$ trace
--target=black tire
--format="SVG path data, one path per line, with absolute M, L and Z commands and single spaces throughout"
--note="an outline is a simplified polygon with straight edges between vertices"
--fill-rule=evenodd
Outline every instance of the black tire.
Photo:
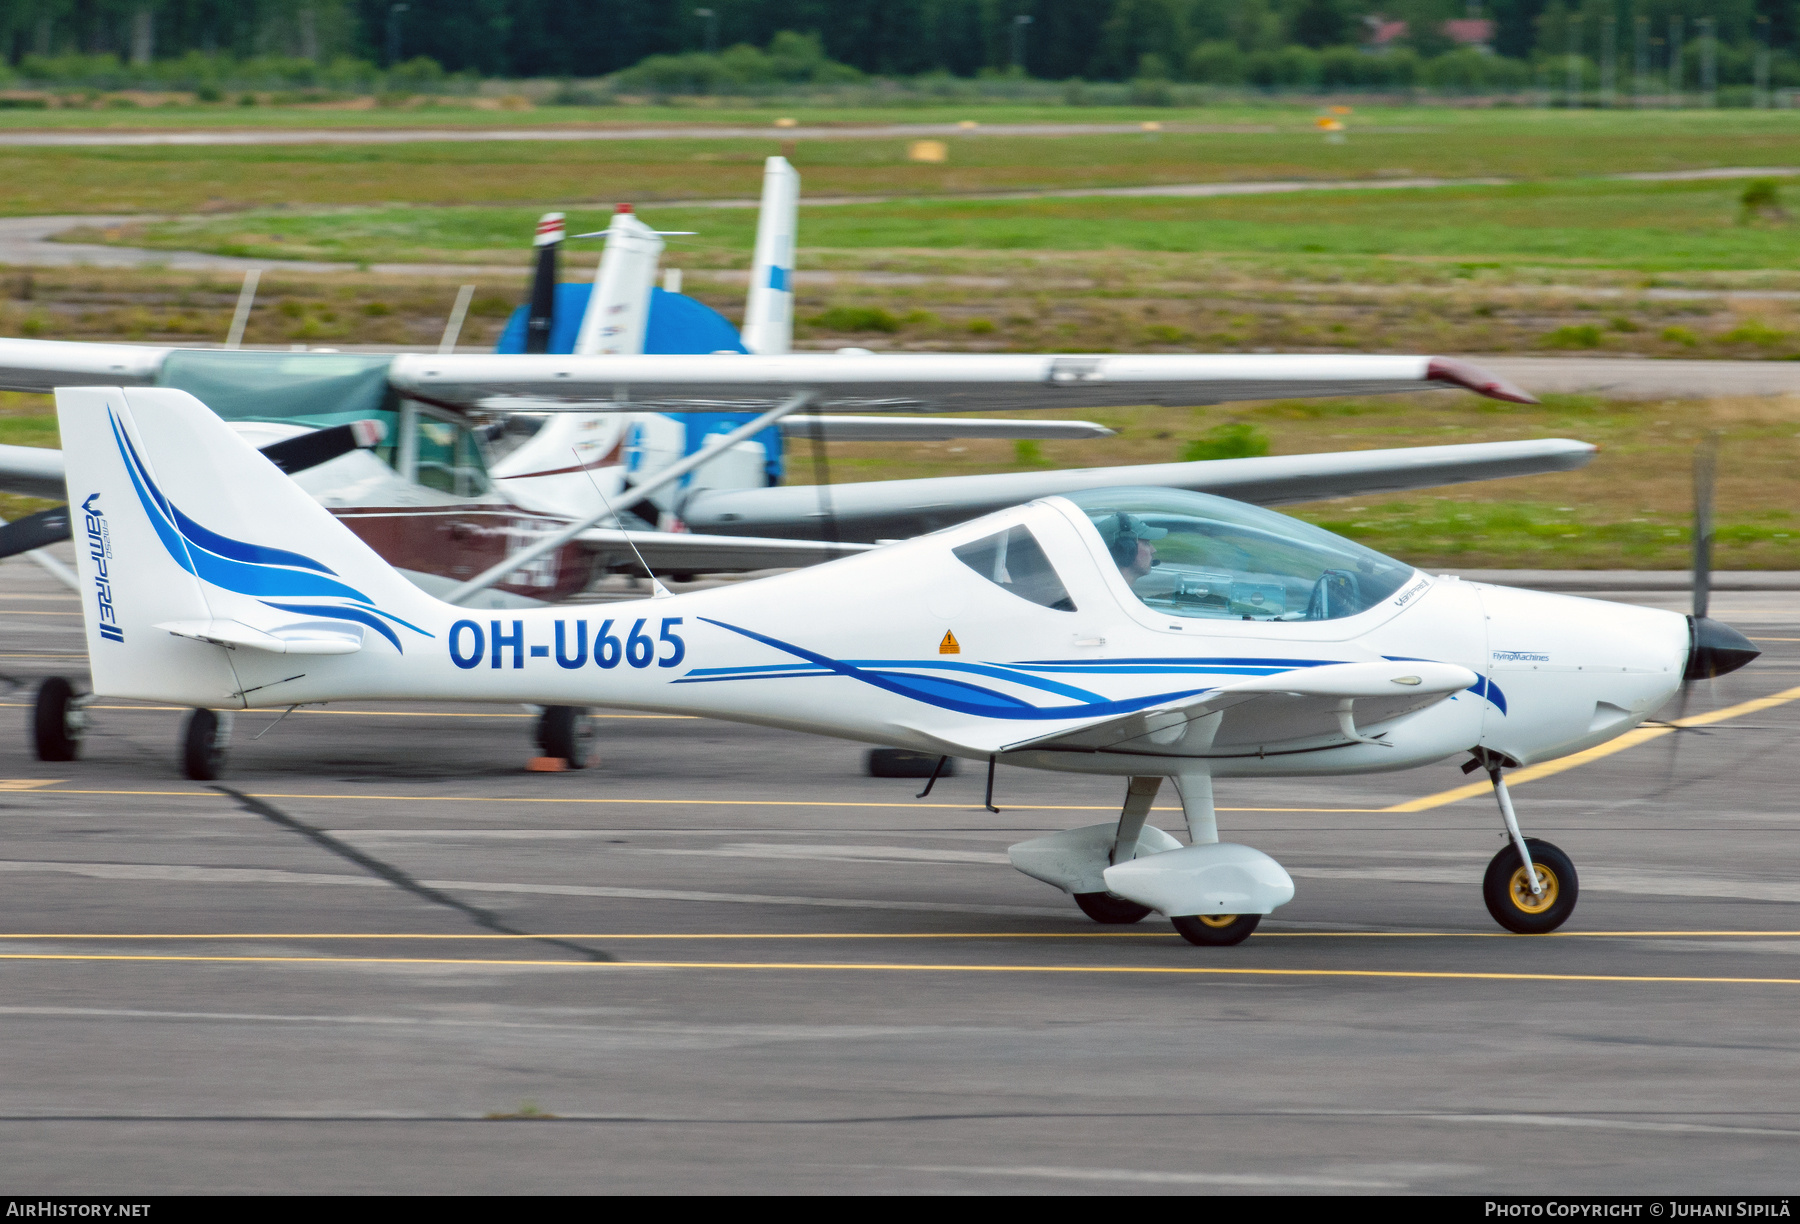
M 37 693 L 33 717 L 34 746 L 38 760 L 50 762 L 63 762 L 76 760 L 80 754 L 85 722 L 73 685 L 66 678 L 53 676 L 45 679 L 40 685 Z
M 182 763 L 184 775 L 192 781 L 214 781 L 224 775 L 230 724 L 216 712 L 208 709 L 193 709 L 183 723 L 182 744 Z
M 538 722 L 537 738 L 545 756 L 563 758 L 571 769 L 583 769 L 594 763 L 596 737 L 591 717 L 586 707 L 550 706 L 545 708 Z
M 1176 930 L 1187 942 L 1199 946 L 1229 946 L 1239 944 L 1249 937 L 1259 925 L 1262 914 L 1241 915 L 1207 915 L 1172 917 L 1171 921 Z
M 876 748 L 868 751 L 866 758 L 867 776 L 885 778 L 930 779 L 940 760 L 939 755 L 892 748 Z M 954 777 L 957 772 L 957 760 L 953 757 L 944 761 L 943 769 L 937 773 L 938 778 Z
M 1152 912 L 1150 908 L 1106 892 L 1074 894 L 1074 899 L 1084 914 L 1098 923 L 1110 925 L 1125 925 L 1139 922 Z
M 1483 898 L 1490 913 L 1504 929 L 1521 934 L 1544 934 L 1558 929 L 1570 917 L 1578 901 L 1579 883 L 1573 863 L 1565 853 L 1553 844 L 1533 838 L 1526 838 L 1526 845 L 1534 865 L 1544 878 L 1544 895 L 1541 899 L 1532 897 L 1518 850 L 1510 842 L 1489 864 L 1483 880 Z

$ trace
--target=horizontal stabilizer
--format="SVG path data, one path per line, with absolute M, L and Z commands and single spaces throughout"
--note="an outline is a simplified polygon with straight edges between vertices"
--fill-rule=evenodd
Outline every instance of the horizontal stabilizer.
M 1306 746 L 1376 741 L 1357 730 L 1423 709 L 1478 682 L 1475 672 L 1455 664 L 1385 660 L 1299 668 L 1249 679 L 1168 705 L 1104 719 L 1003 746 L 1003 751 L 1118 751 L 1189 758 Z
M 166 621 L 153 626 L 173 635 L 234 649 L 243 648 L 275 654 L 298 655 L 343 655 L 358 652 L 363 646 L 363 629 L 347 628 L 340 623 L 312 621 L 291 622 L 264 630 L 230 619 Z

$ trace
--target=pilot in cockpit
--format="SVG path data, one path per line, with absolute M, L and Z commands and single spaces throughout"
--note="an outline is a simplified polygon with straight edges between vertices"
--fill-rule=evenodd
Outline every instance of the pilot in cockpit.
M 1168 536 L 1168 529 L 1150 525 L 1136 515 L 1122 511 L 1098 521 L 1096 525 L 1109 552 L 1129 585 L 1144 577 L 1158 564 L 1155 549 L 1150 542 Z

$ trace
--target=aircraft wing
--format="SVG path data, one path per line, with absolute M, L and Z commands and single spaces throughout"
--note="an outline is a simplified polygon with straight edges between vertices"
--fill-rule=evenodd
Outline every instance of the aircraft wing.
M 813 415 L 809 413 L 792 415 L 778 422 L 778 427 L 787 438 L 806 439 L 815 436 L 815 430 L 829 441 L 930 441 L 960 439 L 1030 439 L 1053 440 L 1090 439 L 1114 436 L 1114 430 L 1093 422 L 1081 421 L 992 418 Z
M 152 385 L 164 359 L 173 349 L 122 344 L 14 339 L 0 339 L 0 389 L 46 393 L 58 386 L 99 385 L 114 386 Z
M 953 735 L 943 742 L 978 752 L 1125 753 L 1187 759 L 1255 755 L 1264 751 L 1330 747 L 1353 742 L 1380 743 L 1366 730 L 1434 705 L 1479 681 L 1469 668 L 1432 661 L 1380 661 L 1304 667 L 1249 679 L 1164 705 L 1123 715 L 1098 718 L 1025 739 L 966 744 Z
M 864 411 L 946 411 L 1031 410 L 1158 404 L 1184 406 L 1225 402 L 1455 388 L 1509 401 L 1534 402 L 1527 393 L 1463 361 L 1423 356 L 1230 355 L 879 354 L 855 353 L 566 356 L 405 354 L 394 358 L 388 377 L 397 390 L 423 401 L 456 408 L 511 411 L 527 400 L 537 412 L 556 405 L 589 413 L 605 406 L 656 411 L 744 411 L 807 393 L 813 408 Z
M 607 565 L 635 566 L 637 554 L 655 573 L 745 571 L 806 566 L 865 551 L 876 546 L 864 543 L 833 544 L 821 541 L 651 531 L 627 532 L 606 528 L 594 528 L 576 537 L 577 541 Z
M 1205 492 L 1262 505 L 1275 505 L 1576 469 L 1585 465 L 1597 450 L 1591 444 L 1565 439 L 1537 440 L 1010 473 L 809 486 L 700 491 L 679 509 L 682 518 L 693 530 L 773 536 L 817 536 L 831 519 L 843 539 L 871 540 L 907 538 L 1037 498 L 1105 487 L 1134 486 L 1170 487 Z
M 61 450 L 0 444 L 0 492 L 33 497 L 64 499 L 66 495 L 63 457 Z

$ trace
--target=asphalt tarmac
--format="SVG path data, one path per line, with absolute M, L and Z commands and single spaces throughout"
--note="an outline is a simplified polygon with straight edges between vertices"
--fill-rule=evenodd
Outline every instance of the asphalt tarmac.
M 1779 1193 L 1791 1190 L 1800 1146 L 1800 820 L 1787 755 L 1800 749 L 1800 593 L 1719 593 L 1713 611 L 1758 638 L 1764 659 L 1692 694 L 1687 716 L 1725 712 L 1701 729 L 1641 732 L 1632 746 L 1516 784 L 1525 830 L 1561 845 L 1581 869 L 1581 908 L 1557 937 L 1507 937 L 1484 912 L 1477 882 L 1502 840 L 1492 799 L 1451 797 L 1468 781 L 1453 764 L 1367 779 L 1219 783 L 1222 834 L 1269 851 L 1295 876 L 1299 895 L 1239 948 L 1194 949 L 1154 917 L 1133 928 L 1101 928 L 1004 861 L 1011 841 L 1110 817 L 1123 792 L 1118 782 L 1001 769 L 995 815 L 982 809 L 982 772 L 970 768 L 918 801 L 918 783 L 863 777 L 858 745 L 690 719 L 605 717 L 596 769 L 526 774 L 531 718 L 519 708 L 366 705 L 237 717 L 231 775 L 216 787 L 185 781 L 174 761 L 180 711 L 102 700 L 82 761 L 37 762 L 24 731 L 36 679 L 83 668 L 77 603 L 23 558 L 0 564 L 0 997 L 0 1160 L 10 1194 L 223 1192 Z

